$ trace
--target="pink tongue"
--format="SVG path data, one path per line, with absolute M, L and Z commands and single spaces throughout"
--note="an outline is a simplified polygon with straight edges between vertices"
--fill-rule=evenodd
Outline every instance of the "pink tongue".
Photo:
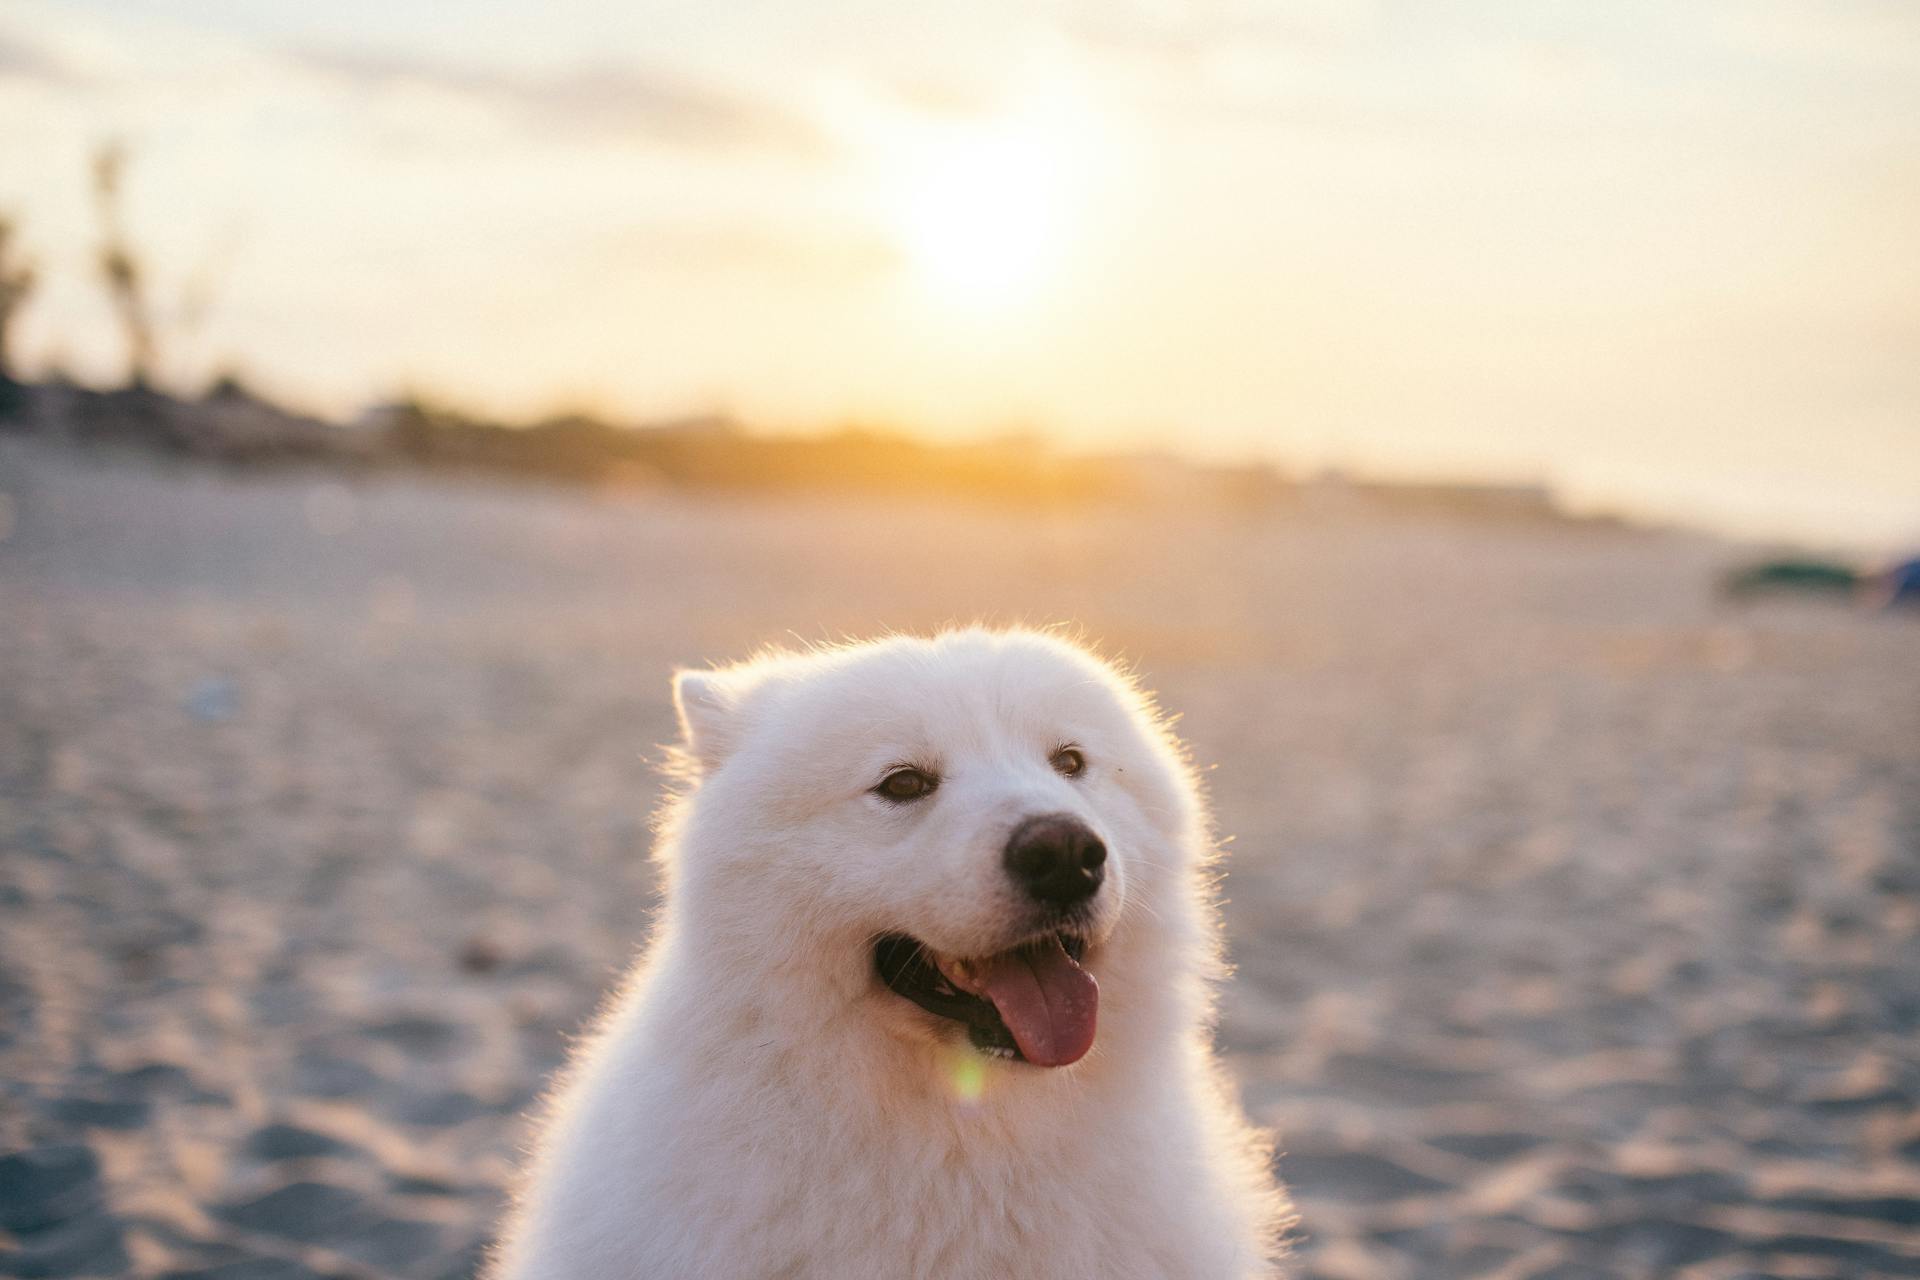
M 1028 1062 L 1043 1066 L 1063 1066 L 1077 1061 L 1091 1048 L 1095 1035 L 1099 988 L 1093 976 L 1071 959 L 1056 938 L 1042 944 L 994 957 L 974 976 L 978 991 L 992 1001 Z

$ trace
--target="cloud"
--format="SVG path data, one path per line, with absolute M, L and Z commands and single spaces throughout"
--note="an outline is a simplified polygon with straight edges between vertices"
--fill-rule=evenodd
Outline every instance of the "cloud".
M 977 86 L 967 86 L 956 82 L 888 75 L 879 78 L 879 87 L 893 101 L 922 116 L 944 119 L 957 120 L 986 116 L 991 112 L 995 101 L 992 95 Z
M 1181 62 L 1220 48 L 1270 45 L 1323 54 L 1354 50 L 1378 39 L 1385 21 L 1379 5 L 1369 0 L 1290 0 L 1258 7 L 1230 7 L 1224 12 L 1176 7 L 1114 5 L 1106 2 L 1072 5 L 1063 14 L 1062 27 L 1067 36 L 1088 47 L 1117 54 Z
M 408 55 L 306 47 L 284 51 L 286 58 L 307 71 L 363 89 L 379 92 L 418 86 L 466 97 L 512 113 L 527 123 L 604 135 L 628 136 L 699 149 L 770 151 L 822 159 L 833 150 L 831 142 L 807 117 L 769 100 L 738 93 L 662 71 L 612 63 L 584 65 L 547 75 L 526 75 Z
M 883 275 L 899 268 L 903 258 L 897 246 L 880 236 L 842 229 L 813 230 L 754 223 L 661 223 L 625 229 L 599 239 L 596 262 L 643 263 L 695 272 L 734 271 L 817 280 L 853 281 Z
M 76 82 L 79 78 L 72 69 L 42 49 L 29 44 L 6 32 L 0 32 L 0 80 L 9 79 L 27 80 L 50 85 L 62 85 Z
M 1910 74 L 1920 65 L 1920 13 L 1902 3 L 1810 3 L 1805 0 L 1777 0 L 1773 3 L 1745 6 L 1717 15 L 1716 30 L 1734 50 L 1781 62 L 1822 65 Z

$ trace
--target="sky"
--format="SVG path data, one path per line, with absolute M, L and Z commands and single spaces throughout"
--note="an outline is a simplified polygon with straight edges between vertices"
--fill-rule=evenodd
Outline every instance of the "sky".
M 126 359 L 93 266 L 99 233 L 87 158 L 109 138 L 128 147 L 124 216 L 149 265 L 166 383 L 190 390 L 228 368 L 294 405 L 340 416 L 406 392 L 513 418 L 578 408 L 631 420 L 722 410 L 768 428 L 809 430 L 851 420 L 959 439 L 1038 430 L 1067 449 L 1157 449 L 1389 475 L 1553 482 L 1578 505 L 1882 550 L 1920 543 L 1920 8 L 1906 0 L 1495 3 L 1274 0 L 1216 3 L 794 0 L 469 0 L 461 5 L 273 0 L 0 0 L 0 210 L 12 215 L 44 281 L 16 335 L 22 364 L 112 382 Z

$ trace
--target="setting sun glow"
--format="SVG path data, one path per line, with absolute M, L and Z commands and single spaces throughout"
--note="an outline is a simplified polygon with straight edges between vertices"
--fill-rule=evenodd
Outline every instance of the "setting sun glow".
M 1002 308 L 1029 299 L 1055 267 L 1064 246 L 1069 201 L 1075 176 L 1075 157 L 1058 134 L 1023 122 L 988 131 L 975 130 L 941 139 L 923 154 L 902 206 L 900 236 L 916 276 L 934 297 L 947 304 L 972 308 Z

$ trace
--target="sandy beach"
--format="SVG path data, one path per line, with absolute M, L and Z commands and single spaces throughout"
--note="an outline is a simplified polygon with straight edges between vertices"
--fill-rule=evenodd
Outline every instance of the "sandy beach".
M 496 1216 L 541 1085 L 645 936 L 655 897 L 647 853 L 672 666 L 740 656 L 759 645 L 971 620 L 1064 622 L 1136 664 L 1193 744 L 1230 850 L 1224 887 L 1233 962 L 1219 1042 L 1253 1116 L 1277 1129 L 1302 1216 L 1299 1273 L 1329 1279 L 1920 1276 L 1920 619 L 1782 603 L 1729 607 L 1712 583 L 1745 549 L 1696 535 L 1562 524 L 1233 512 L 1007 509 L 885 500 L 654 495 L 304 472 L 248 477 L 0 443 L 0 1275 L 272 1279 L 470 1276 Z

